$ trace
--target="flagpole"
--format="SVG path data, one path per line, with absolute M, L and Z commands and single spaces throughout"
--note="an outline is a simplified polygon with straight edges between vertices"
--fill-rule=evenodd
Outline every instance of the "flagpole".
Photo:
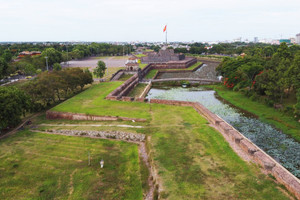
M 167 44 L 167 24 L 166 26 L 166 46 Z

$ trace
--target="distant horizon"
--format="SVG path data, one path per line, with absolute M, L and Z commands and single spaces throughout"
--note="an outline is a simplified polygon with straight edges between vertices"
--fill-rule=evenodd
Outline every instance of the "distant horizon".
M 168 36 L 169 41 L 197 42 L 230 41 L 240 37 L 253 41 L 255 36 L 261 39 L 287 39 L 296 36 L 300 31 L 300 17 L 300 2 L 296 0 L 287 0 L 283 2 L 272 1 L 246 0 L 242 2 L 235 0 L 213 0 L 209 1 L 188 0 L 184 2 L 177 0 L 154 0 L 150 1 L 142 0 L 72 0 L 54 0 L 50 1 L 30 0 L 20 0 L 8 1 L 0 0 L 1 4 L 0 10 L 1 26 L 0 38 L 1 42 L 28 42 L 61 41 L 130 42 L 136 41 L 147 42 L 165 42 L 165 35 L 162 28 L 167 24 Z

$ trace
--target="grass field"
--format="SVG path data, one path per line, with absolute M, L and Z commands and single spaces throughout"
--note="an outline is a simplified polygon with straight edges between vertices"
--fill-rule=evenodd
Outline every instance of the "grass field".
M 143 57 L 147 57 L 146 56 L 145 54 L 136 54 L 138 55 L 134 55 L 139 58 Z
M 140 63 L 139 66 L 141 69 L 145 68 L 148 64 Z
M 281 191 L 283 187 L 275 183 L 273 179 L 261 173 L 260 169 L 255 165 L 247 163 L 235 154 L 221 134 L 208 125 L 208 122 L 202 117 L 191 107 L 184 107 L 142 103 L 134 102 L 124 102 L 104 100 L 106 95 L 121 84 L 121 82 L 109 82 L 93 86 L 88 90 L 65 102 L 52 109 L 58 111 L 88 113 L 92 114 L 142 118 L 148 119 L 148 123 L 137 123 L 143 127 L 138 129 L 126 128 L 121 128 L 131 132 L 143 133 L 151 136 L 151 142 L 148 147 L 153 151 L 152 156 L 159 175 L 162 179 L 164 192 L 162 194 L 163 199 L 255 199 L 290 199 Z M 132 122 L 117 121 L 110 124 L 136 124 Z M 72 129 L 97 129 L 94 127 L 75 127 Z M 59 123 L 59 120 L 48 120 L 48 123 Z M 111 122 L 92 122 L 99 124 L 106 124 Z M 109 127 L 110 130 L 121 129 L 117 127 Z M 105 129 L 105 127 L 99 127 L 99 129 Z M 44 124 L 46 120 L 41 120 Z
M 153 69 L 149 71 L 144 78 L 147 79 L 153 79 L 156 74 L 158 71 L 157 69 Z
M 239 92 L 235 92 L 224 87 L 220 85 L 218 86 L 210 86 L 217 92 L 219 96 L 228 101 L 234 105 L 250 112 L 258 116 L 261 120 L 274 125 L 276 127 L 281 130 L 285 133 L 288 134 L 298 141 L 300 142 L 300 123 L 295 120 L 292 116 L 287 115 L 282 112 L 279 111 L 260 102 L 253 101 L 251 100 L 243 94 Z
M 133 97 L 139 97 L 143 92 L 147 85 L 148 84 L 143 84 L 139 83 L 135 88 L 133 88 L 128 95 L 128 96 Z
M 119 79 L 119 81 L 125 81 L 133 76 L 133 74 L 123 74 Z
M 106 69 L 105 74 L 103 78 L 107 80 L 109 80 L 111 78 L 112 74 L 116 73 L 117 71 L 121 69 L 125 69 L 125 67 L 110 67 Z
M 123 142 L 97 139 L 52 135 L 27 131 L 22 131 L 13 136 L 0 141 L 0 199 L 72 199 L 143 199 L 142 194 L 142 184 L 137 145 Z M 99 162 L 102 158 L 105 161 L 104 168 L 100 168 Z M 88 152 L 90 152 L 91 158 L 91 166 L 88 166 Z
M 129 102 L 113 101 L 105 100 L 106 96 L 117 87 L 124 83 L 120 81 L 116 81 L 114 82 L 105 82 L 94 85 L 89 89 L 74 97 L 53 108 L 54 111 L 69 112 L 98 115 L 105 116 L 113 116 L 126 117 L 139 118 L 150 119 L 149 108 L 151 107 L 147 104 L 136 102 Z

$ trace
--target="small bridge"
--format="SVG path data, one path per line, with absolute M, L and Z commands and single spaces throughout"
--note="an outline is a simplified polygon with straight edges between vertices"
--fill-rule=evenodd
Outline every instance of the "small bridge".
M 195 78 L 168 78 L 166 79 L 154 79 L 153 78 L 152 83 L 157 82 L 161 82 L 176 81 L 184 81 L 199 82 L 201 84 L 208 84 L 219 83 L 222 81 L 209 79 Z

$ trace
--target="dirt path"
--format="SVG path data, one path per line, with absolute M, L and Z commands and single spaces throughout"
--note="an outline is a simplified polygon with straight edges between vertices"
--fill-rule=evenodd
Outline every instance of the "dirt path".
M 149 171 L 149 175 L 148 180 L 149 190 L 147 194 L 146 195 L 145 200 L 153 200 L 154 190 L 154 184 L 151 178 L 152 176 L 153 178 L 151 167 L 149 161 L 148 155 L 146 149 L 145 143 L 143 142 L 144 143 L 140 143 L 139 148 L 139 152 L 140 156 L 143 160 L 147 167 Z
M 70 175 L 70 179 L 69 188 L 70 188 L 68 200 L 71 199 L 71 195 L 72 195 L 74 191 L 73 182 L 73 178 L 74 174 L 78 171 L 77 170 L 76 168 Z
M 19 125 L 15 128 L 9 132 L 4 134 L 5 135 L 0 136 L 0 139 L 2 139 L 9 136 L 14 134 L 15 133 L 22 127 L 26 124 L 27 121 L 32 119 L 36 117 L 41 114 L 43 113 L 37 113 L 33 115 L 25 120 Z

